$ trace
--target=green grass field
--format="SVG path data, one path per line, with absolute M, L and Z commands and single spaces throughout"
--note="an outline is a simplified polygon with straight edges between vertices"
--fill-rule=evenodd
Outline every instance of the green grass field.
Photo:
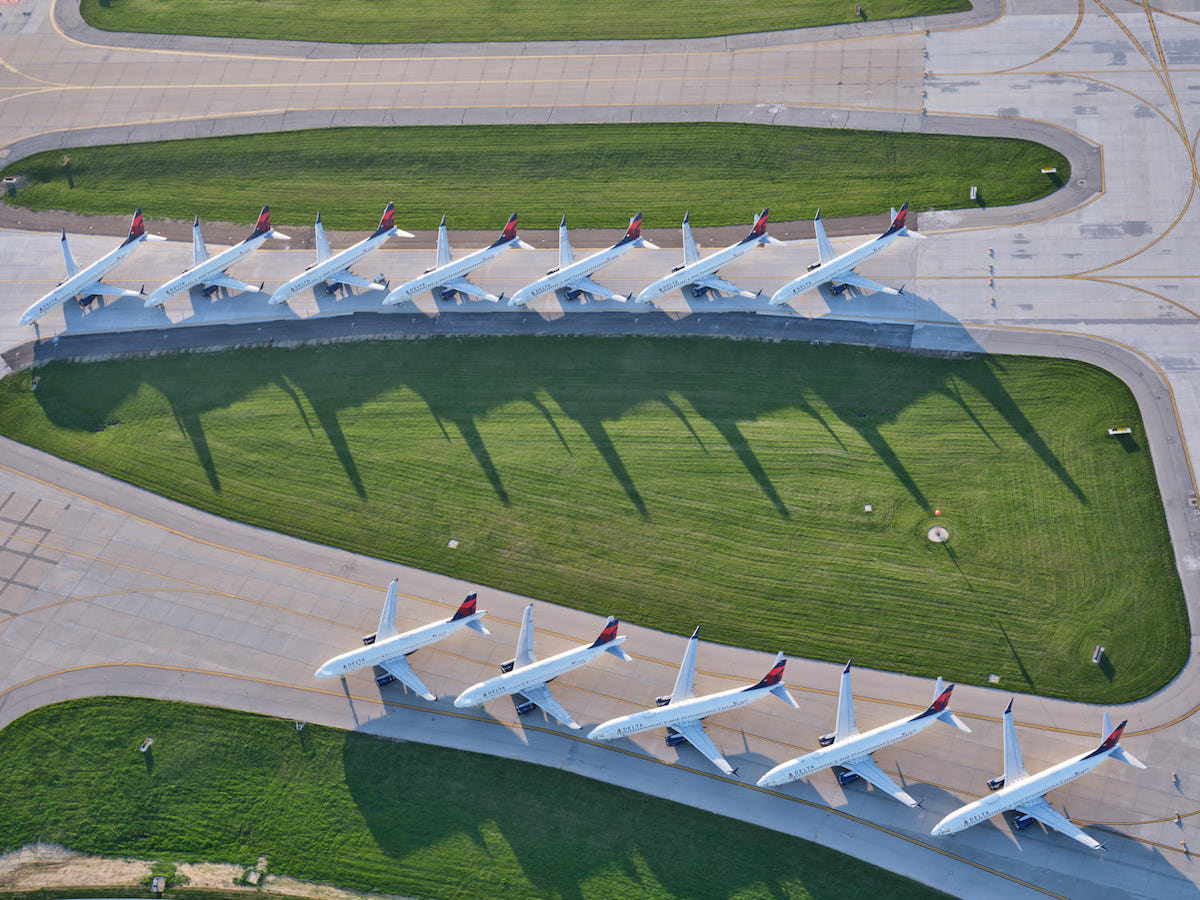
M 66 209 L 88 214 L 127 214 L 140 205 L 151 216 L 253 223 L 262 204 L 270 203 L 277 223 L 311 225 L 320 209 L 329 228 L 373 229 L 386 202 L 395 199 L 400 227 L 433 228 L 445 212 L 452 228 L 500 228 L 514 210 L 525 227 L 556 227 L 565 211 L 572 226 L 624 227 L 633 213 L 643 210 L 648 227 L 677 227 L 689 208 L 695 225 L 748 224 L 760 209 L 770 205 L 775 222 L 812 217 L 819 206 L 826 216 L 877 214 L 885 224 L 887 209 L 908 200 L 914 209 L 968 206 L 969 185 L 976 184 L 989 205 L 1021 203 L 1046 195 L 1062 183 L 1041 174 L 1041 167 L 1057 167 L 1060 180 L 1069 177 L 1067 159 L 1049 148 L 1022 140 L 709 123 L 704 124 L 346 128 L 71 149 L 69 167 L 61 167 L 62 151 L 43 152 L 9 165 L 2 174 L 25 174 L 32 183 L 9 201 L 33 209 Z
M 1111 704 L 1145 696 L 1168 682 L 1188 657 L 1188 622 L 1136 402 L 1123 383 L 1099 369 L 1075 362 L 1011 357 L 942 359 L 857 348 L 694 339 L 479 338 L 368 343 L 44 367 L 35 393 L 27 371 L 0 381 L 0 432 L 220 515 L 684 635 L 702 622 L 707 638 L 736 645 L 976 683 L 997 672 L 1005 689 Z M 1134 424 L 1135 438 L 1122 444 L 1104 433 L 1114 422 Z M 950 544 L 932 544 L 925 533 L 937 520 L 951 529 Z M 1109 665 L 1089 663 L 1095 643 L 1107 645 Z
M 458 0 L 449 4 L 436 0 L 406 0 L 402 3 L 381 3 L 370 0 L 341 0 L 334 4 L 309 0 L 82 0 L 80 10 L 86 22 L 104 30 L 356 43 L 646 39 L 698 37 L 777 30 L 970 10 L 969 0 L 863 0 L 863 17 L 858 16 L 854 0 L 593 0 Z
M 265 853 L 270 872 L 365 891 L 438 898 L 785 898 L 936 897 L 941 893 L 806 841 L 554 769 L 443 748 L 393 741 L 311 725 L 298 732 L 290 721 L 184 704 L 124 698 L 98 698 L 60 703 L 26 714 L 0 733 L 0 853 L 38 839 L 89 852 L 149 859 L 226 862 L 250 866 Z M 149 754 L 137 748 L 147 734 L 156 738 Z

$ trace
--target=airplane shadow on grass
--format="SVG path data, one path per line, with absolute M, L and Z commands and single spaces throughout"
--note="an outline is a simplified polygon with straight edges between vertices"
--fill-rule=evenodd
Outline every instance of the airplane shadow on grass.
M 896 356 L 886 362 L 870 353 L 838 358 L 846 370 L 831 372 L 828 351 L 796 353 L 797 342 L 759 344 L 756 356 L 762 378 L 748 389 L 731 390 L 727 380 L 744 378 L 745 351 L 732 341 L 676 344 L 648 338 L 589 343 L 583 353 L 575 341 L 519 336 L 480 339 L 462 350 L 434 341 L 358 343 L 340 347 L 244 354 L 238 379 L 214 378 L 203 367 L 228 367 L 229 360 L 210 356 L 152 359 L 144 362 L 141 380 L 167 397 L 181 433 L 189 440 L 214 492 L 222 486 L 203 425 L 204 414 L 233 405 L 249 393 L 274 384 L 286 391 L 309 433 L 315 432 L 305 408 L 311 409 L 356 494 L 365 500 L 368 491 L 341 423 L 357 407 L 384 392 L 406 388 L 421 397 L 449 442 L 451 428 L 463 440 L 502 507 L 513 503 L 501 466 L 490 452 L 478 423 L 499 409 L 514 404 L 529 404 L 545 419 L 553 439 L 568 457 L 576 455 L 556 415 L 564 416 L 582 430 L 639 518 L 652 520 L 653 509 L 624 460 L 611 425 L 636 408 L 655 403 L 672 413 L 706 455 L 714 449 L 691 420 L 693 413 L 717 431 L 776 515 L 787 521 L 792 514 L 744 426 L 783 409 L 797 409 L 811 417 L 843 452 L 846 448 L 836 424 L 854 429 L 922 509 L 932 512 L 927 496 L 883 431 L 911 405 L 929 394 L 941 394 L 956 405 L 995 446 L 997 440 L 965 397 L 965 388 L 986 401 L 1081 504 L 1088 498 L 1000 381 L 1004 363 L 995 359 L 966 359 L 917 368 Z M 939 323 L 939 341 L 957 352 L 984 354 L 965 329 L 930 300 L 908 293 L 896 298 L 848 293 L 828 298 L 832 311 L 815 319 L 829 325 L 841 317 L 862 321 Z M 38 397 L 50 422 L 69 426 L 81 419 L 102 421 L 140 382 L 102 377 L 54 390 L 55 368 L 46 367 Z M 762 336 L 812 339 L 811 320 L 799 317 L 753 317 Z M 667 334 L 712 333 L 686 315 L 666 328 Z M 455 354 L 471 353 L 468 376 L 458 376 Z

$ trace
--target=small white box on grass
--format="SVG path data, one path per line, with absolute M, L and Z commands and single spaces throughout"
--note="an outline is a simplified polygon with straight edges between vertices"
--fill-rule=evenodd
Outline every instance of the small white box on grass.
M 448 548 L 453 549 L 457 549 L 459 545 L 459 541 L 454 539 L 448 540 Z

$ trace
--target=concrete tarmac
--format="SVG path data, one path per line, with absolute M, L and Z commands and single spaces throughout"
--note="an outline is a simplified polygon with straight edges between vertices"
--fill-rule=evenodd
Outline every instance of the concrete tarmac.
M 997 20 L 978 27 L 786 41 L 739 39 L 725 46 L 613 47 L 427 48 L 300 60 L 227 48 L 111 47 L 64 32 L 45 0 L 22 0 L 0 19 L 0 143 L 13 157 L 66 139 L 117 140 L 351 122 L 718 120 L 922 129 L 969 121 L 977 131 L 1067 142 L 1079 184 L 1032 208 L 921 211 L 926 242 L 899 243 L 863 268 L 863 275 L 909 288 L 903 296 L 808 294 L 773 316 L 751 303 L 673 298 L 659 311 L 557 301 L 527 313 L 426 303 L 380 314 L 376 296 L 306 297 L 279 316 L 258 297 L 190 298 L 152 314 L 126 302 L 63 310 L 44 319 L 37 346 L 14 319 L 60 276 L 56 241 L 45 233 L 1 231 L 0 339 L 14 365 L 57 356 L 257 342 L 277 331 L 289 341 L 371 334 L 516 332 L 705 333 L 840 340 L 928 349 L 1069 356 L 1104 366 L 1129 382 L 1142 411 L 1194 632 L 1199 613 L 1200 529 L 1192 449 L 1200 445 L 1195 186 L 1200 6 L 1191 0 L 1156 4 L 1010 0 Z M 981 792 L 1000 765 L 1001 690 L 958 688 L 954 706 L 976 731 L 971 736 L 933 729 L 878 756 L 926 806 L 915 812 L 856 784 L 842 790 L 828 773 L 771 794 L 748 787 L 767 767 L 811 747 L 832 725 L 838 666 L 801 660 L 789 665 L 788 683 L 802 698 L 799 713 L 770 700 L 710 722 L 710 731 L 745 777 L 742 785 L 721 778 L 691 748 L 666 749 L 657 733 L 603 748 L 498 702 L 473 719 L 356 676 L 343 689 L 311 679 L 315 666 L 375 627 L 384 584 L 401 571 L 403 627 L 431 620 L 459 599 L 468 585 L 217 520 L 12 444 L 0 444 L 3 606 L 0 723 L 58 698 L 119 691 L 209 702 L 533 759 L 758 822 L 836 847 L 961 896 L 1194 897 L 1200 882 L 1187 847 L 1200 805 L 1196 660 L 1159 694 L 1117 712 L 1131 720 L 1128 747 L 1152 767 L 1145 773 L 1113 762 L 1050 796 L 1055 807 L 1112 839 L 1101 856 L 1037 827 L 1017 834 L 998 819 L 946 840 L 928 837 L 933 822 Z M 561 701 L 587 723 L 630 711 L 670 688 L 684 639 L 629 626 L 632 665 L 604 660 L 554 684 Z M 482 589 L 480 597 L 495 619 L 492 641 L 466 634 L 413 660 L 434 691 L 448 697 L 510 656 L 522 598 Z M 1016 704 L 1027 765 L 1034 770 L 1096 745 L 1102 709 L 1021 695 Z M 928 703 L 930 681 L 862 670 L 856 677 L 859 723 L 868 728 Z M 755 252 L 722 273 L 733 282 L 772 291 L 813 261 L 811 244 Z M 700 653 L 701 691 L 759 678 L 770 656 L 706 644 Z M 537 603 L 539 653 L 594 637 L 598 618 Z M 183 244 L 143 248 L 113 279 L 135 287 L 174 275 L 191 260 Z M 666 250 L 634 253 L 596 277 L 613 288 L 635 290 L 680 261 Z M 510 254 L 477 276 L 482 285 L 509 291 L 545 270 L 548 251 Z M 234 271 L 242 279 L 282 281 L 312 260 L 303 250 L 256 253 Z M 397 243 L 359 268 L 400 279 L 427 266 L 430 252 Z M 76 257 L 92 259 L 111 247 L 112 238 L 80 238 Z

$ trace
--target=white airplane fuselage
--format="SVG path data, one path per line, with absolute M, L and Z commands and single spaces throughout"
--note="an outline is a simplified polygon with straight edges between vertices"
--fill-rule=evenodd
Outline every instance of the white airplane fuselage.
M 939 720 L 937 716 L 931 715 L 920 719 L 916 716 L 886 724 L 866 732 L 836 742 L 828 747 L 822 747 L 803 756 L 775 767 L 763 776 L 759 783 L 764 786 L 784 784 L 823 770 L 869 754 L 919 733 Z
M 454 701 L 454 705 L 459 708 L 478 706 L 490 700 L 520 692 L 524 689 L 544 684 L 565 673 L 588 663 L 614 646 L 618 646 L 626 640 L 626 635 L 618 635 L 613 640 L 597 646 L 590 645 L 575 647 L 525 666 L 476 684 L 463 691 Z
M 878 237 L 843 254 L 781 287 L 770 299 L 770 305 L 781 305 L 799 295 L 826 283 L 837 283 L 840 276 L 889 247 L 901 235 L 898 231 L 892 234 Z
M 247 239 L 201 262 L 153 291 L 145 305 L 149 307 L 161 305 L 177 294 L 189 290 L 193 287 L 204 284 L 207 278 L 224 273 L 225 270 L 260 247 L 272 234 L 266 233 Z
M 459 259 L 452 261 L 402 285 L 390 293 L 384 301 L 385 305 L 399 304 L 426 291 L 432 290 L 451 280 L 465 276 L 499 256 L 512 245 L 515 240 L 497 244 L 478 250 Z
M 24 325 L 31 324 L 53 308 L 84 293 L 83 289 L 100 280 L 125 259 L 145 240 L 145 234 L 133 240 L 124 243 L 93 263 L 62 282 L 26 310 L 21 317 L 19 324 Z
M 742 707 L 770 694 L 774 685 L 757 688 L 736 688 L 637 712 L 602 723 L 587 736 L 594 740 L 608 740 L 633 735 L 647 730 L 700 720 L 708 716 Z
M 269 301 L 272 305 L 282 303 L 304 290 L 325 281 L 327 277 L 348 268 L 381 246 L 392 236 L 398 233 L 398 229 L 393 228 L 381 233 L 373 235 L 330 257 L 309 267 L 300 275 L 283 284 L 271 296 Z
M 458 619 L 449 619 L 427 625 L 374 643 L 368 646 L 341 654 L 327 661 L 314 673 L 317 678 L 334 678 L 365 667 L 379 665 L 388 660 L 411 653 L 446 637 L 485 615 L 485 611 L 480 611 Z
M 632 241 L 624 241 L 576 262 L 519 289 L 510 300 L 510 305 L 519 306 L 546 294 L 565 288 L 576 279 L 586 278 L 601 268 L 615 261 L 637 245 Z
M 699 279 L 712 274 L 722 267 L 739 258 L 760 244 L 758 240 L 747 240 L 715 252 L 709 256 L 684 267 L 654 282 L 641 291 L 635 301 L 639 303 L 649 303 L 663 295 L 695 283 Z
M 934 827 L 931 834 L 938 835 L 954 834 L 1010 809 L 1019 808 L 1025 803 L 1037 800 L 1050 791 L 1063 786 L 1094 769 L 1111 754 L 1105 753 L 1094 755 L 1086 752 L 1033 775 L 1027 776 L 957 810 L 948 815 Z

